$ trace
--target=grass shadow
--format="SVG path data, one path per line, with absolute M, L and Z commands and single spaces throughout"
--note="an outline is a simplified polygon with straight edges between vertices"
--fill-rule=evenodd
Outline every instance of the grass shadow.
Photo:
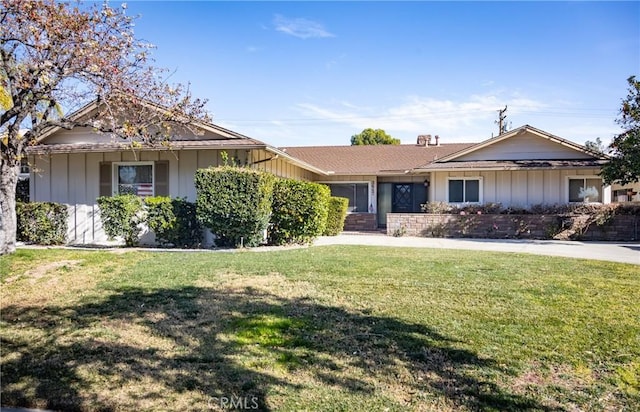
M 275 390 L 302 390 L 305 386 L 320 384 L 340 391 L 368 396 L 377 393 L 377 381 L 382 378 L 391 386 L 397 378 L 414 399 L 392 400 L 398 407 L 419 404 L 421 396 L 439 396 L 455 407 L 476 410 L 549 410 L 535 400 L 507 392 L 484 376 L 506 372 L 493 361 L 461 348 L 455 341 L 426 326 L 322 304 L 307 298 L 286 298 L 251 287 L 235 288 L 184 287 L 177 289 L 148 290 L 133 288 L 115 290 L 103 300 L 65 307 L 8 306 L 2 312 L 3 328 L 34 328 L 36 338 L 28 340 L 3 332 L 1 376 L 3 404 L 70 411 L 97 410 L 146 409 L 144 405 L 164 405 L 168 409 L 177 409 L 173 400 L 185 393 L 200 394 L 200 398 L 192 400 L 186 409 L 209 409 L 211 400 L 232 397 L 251 398 L 254 409 L 267 411 L 274 408 L 270 398 Z M 119 325 L 120 334 L 136 330 L 145 332 L 125 337 L 110 332 L 110 325 Z M 286 378 L 288 373 L 309 375 L 309 382 Z M 133 383 L 144 390 L 122 391 Z M 115 391 L 128 399 L 115 400 L 111 395 Z M 270 373 L 272 368 L 280 369 L 281 373 Z M 267 367 L 256 365 L 266 361 Z

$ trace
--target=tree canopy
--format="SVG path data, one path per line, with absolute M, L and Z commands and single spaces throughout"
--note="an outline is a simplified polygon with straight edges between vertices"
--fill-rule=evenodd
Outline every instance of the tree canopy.
M 394 138 L 381 129 L 366 128 L 361 133 L 351 136 L 351 145 L 397 145 L 401 144 L 400 139 Z
M 132 144 L 168 139 L 180 127 L 191 128 L 194 119 L 208 120 L 204 107 L 206 101 L 192 98 L 188 87 L 168 84 L 165 80 L 165 71 L 154 66 L 149 54 L 153 46 L 134 37 L 132 18 L 126 15 L 125 5 L 120 9 L 110 8 L 108 4 L 72 5 L 51 0 L 0 0 L 0 220 L 0 254 L 12 252 L 15 248 L 15 191 L 20 162 L 25 153 L 25 148 L 38 142 L 43 133 L 52 127 L 70 128 L 85 126 Z M 94 109 L 85 113 L 69 115 L 93 101 L 99 102 Z
M 611 159 L 602 169 L 601 175 L 606 184 L 617 182 L 623 185 L 634 182 L 640 181 L 640 82 L 634 75 L 627 79 L 629 85 L 628 96 L 623 99 L 619 117 L 616 122 L 621 125 L 624 131 L 615 137 L 609 147 Z

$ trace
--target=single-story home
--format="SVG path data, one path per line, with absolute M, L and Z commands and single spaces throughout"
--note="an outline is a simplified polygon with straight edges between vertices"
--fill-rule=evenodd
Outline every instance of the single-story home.
M 195 200 L 194 174 L 196 169 L 223 164 L 223 150 L 237 164 L 271 172 L 277 176 L 326 183 L 334 194 L 350 199 L 346 230 L 374 230 L 385 226 L 388 213 L 420 212 L 422 204 L 432 200 L 456 204 L 498 202 L 506 206 L 526 206 L 574 202 L 612 202 L 612 188 L 604 186 L 598 174 L 607 157 L 582 146 L 527 125 L 478 143 L 447 143 L 437 136 L 421 135 L 413 145 L 276 147 L 210 123 L 195 123 L 201 133 L 184 133 L 172 137 L 170 144 L 144 145 L 135 148 L 87 128 L 64 129 L 52 128 L 27 150 L 29 162 L 29 196 L 32 201 L 51 201 L 67 204 L 70 210 L 68 239 L 72 243 L 104 243 L 107 239 L 101 225 L 96 197 L 132 192 L 141 196 L 165 195 Z M 89 105 L 81 113 L 92 109 Z

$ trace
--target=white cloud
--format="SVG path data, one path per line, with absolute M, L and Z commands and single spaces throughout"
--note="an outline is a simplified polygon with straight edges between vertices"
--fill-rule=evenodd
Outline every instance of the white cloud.
M 351 127 L 355 133 L 369 127 L 383 129 L 395 137 L 401 138 L 404 143 L 412 143 L 418 134 L 437 134 L 449 141 L 478 141 L 491 137 L 492 132 L 497 133 L 497 127 L 494 123 L 498 116 L 498 111 L 504 107 L 504 101 L 508 102 L 509 107 L 507 115 L 543 109 L 546 105 L 533 99 L 517 96 L 508 97 L 497 94 L 487 94 L 485 95 L 473 95 L 463 100 L 442 100 L 418 96 L 408 97 L 398 105 L 384 108 L 361 107 L 347 102 L 341 102 L 330 107 L 323 107 L 316 104 L 304 103 L 296 105 L 298 109 L 305 117 L 313 117 L 317 122 L 336 123 Z
M 323 25 L 317 22 L 316 22 L 302 18 L 288 18 L 281 15 L 276 15 L 274 18 L 273 23 L 276 30 L 289 35 L 303 39 L 312 38 L 321 38 L 334 37 L 334 35 L 325 29 Z

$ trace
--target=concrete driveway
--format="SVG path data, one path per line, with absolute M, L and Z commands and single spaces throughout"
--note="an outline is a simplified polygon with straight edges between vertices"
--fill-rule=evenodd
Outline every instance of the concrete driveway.
M 320 237 L 313 244 L 317 246 L 328 245 L 361 245 L 407 247 L 418 247 L 444 249 L 469 250 L 477 250 L 520 253 L 600 260 L 640 265 L 640 242 L 591 242 L 540 240 L 461 239 L 410 237 L 393 237 L 380 233 L 344 232 L 336 237 Z

